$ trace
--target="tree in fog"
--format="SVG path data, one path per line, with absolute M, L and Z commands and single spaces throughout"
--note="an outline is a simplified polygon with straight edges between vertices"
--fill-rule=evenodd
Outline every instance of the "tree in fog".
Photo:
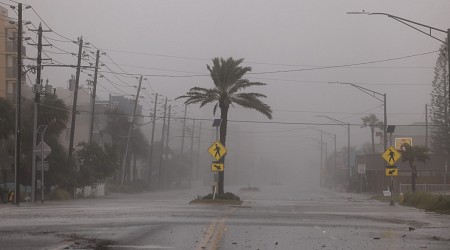
M 15 117 L 14 116 L 14 109 L 12 103 L 5 99 L 0 97 L 0 145 L 11 136 L 14 132 Z
M 373 153 L 375 153 L 375 141 L 374 143 L 375 135 L 375 130 L 378 129 L 380 130 L 383 129 L 383 122 L 378 119 L 375 114 L 371 114 L 367 116 L 361 118 L 363 122 L 362 128 L 366 127 L 370 127 L 371 134 L 372 152 Z
M 190 104 L 199 103 L 201 107 L 210 103 L 214 103 L 213 113 L 215 114 L 218 107 L 220 108 L 222 122 L 220 128 L 220 142 L 224 145 L 226 144 L 227 124 L 228 113 L 230 105 L 236 104 L 245 108 L 253 109 L 261 113 L 272 120 L 272 111 L 270 107 L 259 99 L 267 97 L 263 94 L 252 92 L 241 92 L 246 88 L 254 86 L 262 86 L 267 84 L 259 82 L 252 82 L 247 79 L 243 78 L 245 74 L 251 71 L 251 67 L 244 67 L 240 66 L 244 59 L 239 59 L 235 60 L 232 58 L 225 59 L 216 57 L 212 59 L 213 66 L 207 65 L 207 68 L 210 73 L 214 86 L 211 88 L 193 87 L 184 95 L 177 98 L 186 98 L 185 104 Z M 224 172 L 219 172 L 218 193 L 224 193 Z M 220 162 L 224 162 L 224 157 L 222 157 Z
M 121 154 L 120 161 L 120 165 L 123 166 L 123 161 L 127 160 L 126 168 L 121 171 L 125 171 L 123 177 L 119 174 L 117 177 L 121 176 L 122 180 L 130 179 L 130 174 L 129 176 L 132 155 L 135 156 L 134 159 L 139 158 L 147 158 L 148 149 L 149 145 L 147 141 L 140 128 L 134 128 L 132 131 L 130 141 L 128 154 L 128 158 L 124 159 L 130 123 L 128 120 L 128 114 L 123 113 L 118 109 L 108 110 L 108 118 L 106 126 L 101 133 L 110 135 L 111 139 L 111 143 L 117 150 Z M 134 173 L 135 166 L 134 161 L 133 166 L 133 171 Z
M 417 169 L 415 164 L 417 160 L 418 161 L 424 163 L 429 159 L 429 156 L 427 155 L 428 151 L 429 151 L 427 147 L 421 146 L 420 145 L 412 146 L 406 143 L 401 146 L 402 150 L 400 151 L 402 160 L 402 162 L 408 162 L 410 166 L 411 170 L 411 176 L 412 192 L 416 192 L 416 187 Z
M 432 84 L 431 100 L 430 109 L 431 109 L 430 116 L 432 124 L 434 125 L 431 131 L 431 150 L 435 153 L 450 153 L 450 144 L 449 115 L 449 101 L 448 64 L 447 49 L 444 43 L 440 48 L 438 58 L 434 70 L 434 78 Z
M 41 100 L 39 110 L 38 125 L 48 125 L 46 130 L 44 140 L 51 148 L 51 153 L 46 159 L 49 164 L 49 171 L 45 172 L 45 179 L 46 189 L 53 185 L 60 187 L 64 189 L 69 189 L 74 183 L 74 177 L 73 164 L 69 161 L 66 149 L 60 143 L 59 139 L 61 134 L 66 128 L 69 117 L 69 109 L 57 95 L 45 95 Z M 21 141 L 22 157 L 21 164 L 22 178 L 20 182 L 24 185 L 31 185 L 31 171 L 33 143 L 33 117 L 34 119 L 33 108 L 34 102 L 28 99 L 24 99 L 22 103 Z M 37 140 L 40 141 L 40 136 Z
M 81 142 L 77 147 L 74 154 L 75 159 L 79 168 L 77 179 L 77 186 L 80 187 L 91 185 L 97 182 L 102 182 L 113 175 L 114 171 L 119 167 L 119 158 L 116 150 L 114 147 L 106 145 L 103 147 L 94 142 L 90 144 L 89 143 Z

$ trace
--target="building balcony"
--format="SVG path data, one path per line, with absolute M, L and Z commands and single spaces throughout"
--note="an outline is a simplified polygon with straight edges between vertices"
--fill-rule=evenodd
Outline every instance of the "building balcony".
M 12 41 L 7 41 L 6 44 L 6 51 L 4 52 L 11 54 L 17 54 L 17 43 L 16 43 Z M 22 56 L 25 56 L 26 54 L 26 47 L 24 46 L 22 46 Z

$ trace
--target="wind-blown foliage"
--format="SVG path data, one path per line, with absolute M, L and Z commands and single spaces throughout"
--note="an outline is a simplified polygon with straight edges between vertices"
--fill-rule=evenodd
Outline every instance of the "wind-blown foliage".
M 185 104 L 198 104 L 202 107 L 210 103 L 214 104 L 213 112 L 214 116 L 219 106 L 220 109 L 222 122 L 220 128 L 220 142 L 226 146 L 227 121 L 229 106 L 235 104 L 246 108 L 255 110 L 266 116 L 267 118 L 272 119 L 272 109 L 260 99 L 267 97 L 263 94 L 252 92 L 241 92 L 250 87 L 267 85 L 265 83 L 257 82 L 252 82 L 244 78 L 245 74 L 251 71 L 251 67 L 246 67 L 240 66 L 244 59 L 235 60 L 232 58 L 225 59 L 216 57 L 212 59 L 213 65 L 207 65 L 207 68 L 210 73 L 214 86 L 211 88 L 193 87 L 184 95 L 177 98 L 182 98 L 186 99 Z M 224 172 L 219 172 L 219 185 L 218 189 L 219 193 L 223 193 L 224 176 Z M 221 162 L 224 162 L 224 157 L 222 157 Z
M 375 114 L 371 114 L 367 116 L 361 118 L 363 122 L 362 128 L 366 127 L 370 127 L 372 144 L 372 153 L 375 153 L 375 144 L 374 140 L 375 134 L 375 129 L 383 130 L 384 126 L 383 122 L 378 119 Z
M 87 185 L 91 185 L 98 181 L 104 181 L 106 178 L 111 177 L 115 170 L 119 167 L 118 162 L 119 164 L 118 156 L 116 150 L 112 147 L 105 145 L 104 148 L 99 145 L 95 143 L 88 144 L 83 142 L 77 148 L 74 154 L 77 164 L 79 168 L 79 172 L 77 180 L 77 186 L 82 187 Z
M 414 192 L 416 191 L 416 187 L 417 169 L 415 164 L 417 160 L 418 161 L 424 163 L 429 159 L 428 152 L 429 151 L 427 147 L 421 146 L 420 145 L 412 146 L 406 143 L 401 146 L 402 150 L 400 151 L 402 160 L 402 162 L 409 162 L 412 173 L 411 175 L 412 181 L 412 191 Z
M 449 101 L 448 64 L 447 49 L 444 43 L 440 48 L 439 55 L 434 70 L 434 78 L 432 83 L 433 89 L 431 93 L 430 115 L 431 121 L 434 125 L 431 131 L 431 150 L 435 153 L 450 153 L 450 130 L 448 126 L 450 122 L 449 117 Z
M 14 127 L 15 123 L 14 116 L 14 111 L 12 103 L 5 99 L 0 97 L 0 143 L 5 140 L 9 138 L 14 132 Z
M 55 95 L 41 97 L 41 103 L 39 110 L 38 124 L 48 126 L 43 140 L 51 147 L 52 151 L 50 155 L 46 159 L 49 163 L 49 171 L 45 173 L 45 180 L 46 189 L 53 185 L 65 188 L 70 188 L 74 182 L 74 176 L 73 165 L 67 160 L 67 153 L 64 148 L 59 142 L 59 137 L 66 127 L 67 122 L 69 118 L 69 112 L 67 107 L 62 100 Z M 25 98 L 22 103 L 22 115 L 21 146 L 23 155 L 21 162 L 22 176 L 21 183 L 27 185 L 31 185 L 31 172 L 33 141 L 33 120 L 34 116 L 33 111 L 34 102 Z M 38 136 L 38 141 L 41 139 Z
M 129 117 L 123 114 L 118 108 L 114 110 L 108 111 L 108 120 L 107 124 L 105 128 L 102 132 L 110 135 L 111 137 L 112 145 L 115 147 L 122 157 L 118 157 L 121 159 L 121 166 L 124 160 L 123 156 L 126 150 L 127 139 L 129 130 L 130 123 L 127 118 Z M 149 144 L 142 132 L 139 128 L 134 128 L 132 131 L 129 146 L 127 168 L 124 170 L 127 174 L 129 171 L 129 167 L 131 159 L 131 155 L 135 155 L 139 158 L 146 158 L 149 151 Z M 123 176 L 125 179 L 126 175 Z

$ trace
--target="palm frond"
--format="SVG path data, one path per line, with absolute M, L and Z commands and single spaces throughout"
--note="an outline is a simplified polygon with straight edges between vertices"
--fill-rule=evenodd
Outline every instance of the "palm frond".
M 240 79 L 233 85 L 231 87 L 228 91 L 228 92 L 230 95 L 237 92 L 237 91 L 246 89 L 246 88 L 254 86 L 263 86 L 267 84 L 260 82 L 250 82 L 249 80 L 245 79 Z
M 272 119 L 272 111 L 270 107 L 259 99 L 257 98 L 261 97 L 265 97 L 266 96 L 261 94 L 255 93 L 241 93 L 234 96 L 230 97 L 230 101 L 239 105 L 245 108 L 252 109 L 253 109 L 263 114 L 269 118 L 270 119 Z
M 213 115 L 215 115 L 217 110 L 217 108 L 219 104 L 218 101 L 214 106 L 213 111 Z

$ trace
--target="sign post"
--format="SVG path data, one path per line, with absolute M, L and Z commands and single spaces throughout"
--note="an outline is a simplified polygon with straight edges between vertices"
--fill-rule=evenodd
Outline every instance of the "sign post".
M 223 119 L 214 119 L 212 126 L 216 128 L 216 142 L 214 142 L 212 146 L 208 149 L 208 151 L 218 162 L 226 153 L 226 148 L 220 143 L 219 138 L 219 127 L 221 126 L 222 120 Z M 219 175 L 218 176 L 219 171 L 214 171 L 213 169 L 219 170 L 218 169 L 219 167 L 215 168 L 214 165 L 215 162 L 213 162 L 211 168 L 214 173 L 213 177 L 214 181 L 213 190 L 213 200 L 215 199 L 215 195 L 218 189 L 218 185 Z M 222 162 L 221 171 L 223 172 L 224 167 Z
M 40 184 L 41 190 L 41 201 L 43 204 L 44 200 L 44 161 L 47 156 L 51 153 L 51 148 L 45 143 L 44 139 L 44 135 L 47 128 L 47 125 L 40 125 L 37 130 L 37 134 L 41 134 L 41 139 L 40 143 L 36 146 L 35 152 L 40 153 L 39 159 L 40 157 L 41 169 L 40 167 L 41 173 L 41 186 Z
M 360 174 L 360 193 L 362 193 L 363 185 L 363 175 L 365 175 L 366 169 L 366 165 L 364 164 L 358 164 L 357 167 L 358 174 Z
M 390 205 L 394 206 L 393 195 L 393 176 L 398 176 L 398 169 L 394 164 L 398 161 L 401 156 L 401 155 L 394 147 L 390 146 L 382 155 L 382 158 L 386 161 L 388 165 L 386 168 L 386 176 L 391 176 L 391 198 Z

